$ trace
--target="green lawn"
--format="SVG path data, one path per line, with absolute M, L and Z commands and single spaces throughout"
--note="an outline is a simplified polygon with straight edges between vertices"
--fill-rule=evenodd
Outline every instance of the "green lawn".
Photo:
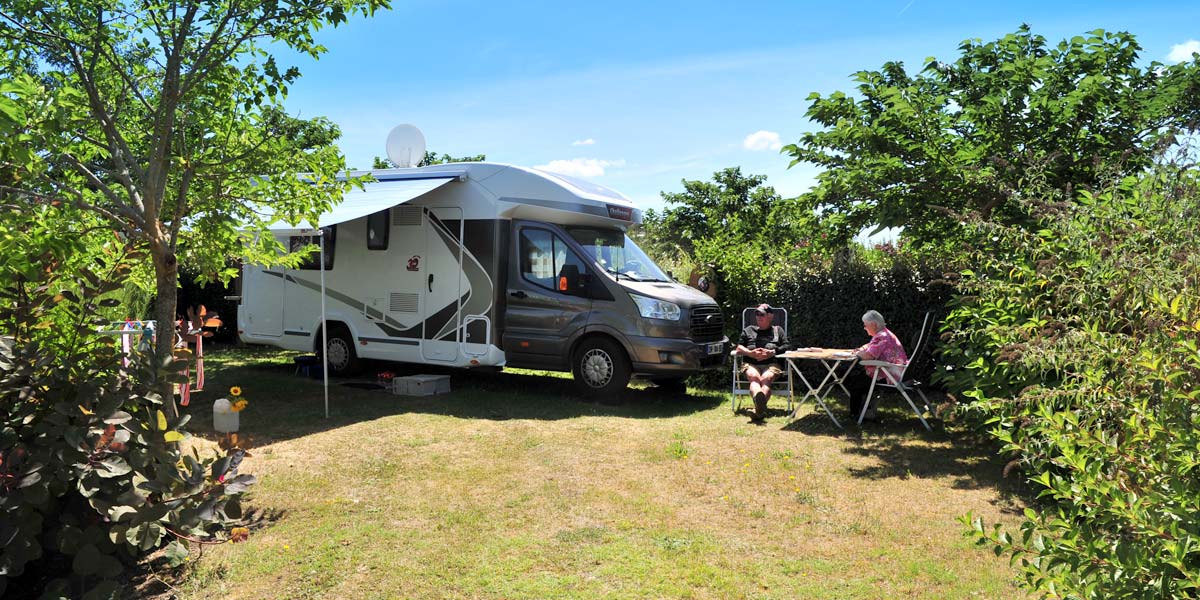
M 730 413 L 727 393 L 698 390 L 674 396 L 636 385 L 615 405 L 580 402 L 561 374 L 453 372 L 451 394 L 416 399 L 333 384 L 330 419 L 323 418 L 321 382 L 293 376 L 289 353 L 258 350 L 210 351 L 207 390 L 192 397 L 198 445 L 211 445 L 211 401 L 236 384 L 251 404 L 242 415 L 242 434 L 252 437 L 252 454 L 243 467 L 260 478 L 247 501 L 257 520 L 248 543 L 210 547 L 172 585 L 180 598 L 1023 598 L 1007 561 L 973 545 L 954 518 L 972 509 L 990 522 L 1016 523 L 1017 502 L 999 474 L 1003 464 L 988 451 L 940 430 L 930 435 L 893 403 L 882 426 L 842 431 L 806 406 L 801 419 L 787 426 L 781 400 L 765 428 Z

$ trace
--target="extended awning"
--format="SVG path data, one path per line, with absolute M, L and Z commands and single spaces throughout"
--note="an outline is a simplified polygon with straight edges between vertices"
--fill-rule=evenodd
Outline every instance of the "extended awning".
M 465 178 L 465 170 L 452 169 L 420 173 L 381 173 L 376 176 L 377 181 L 369 183 L 362 189 L 353 189 L 345 194 L 342 202 L 318 217 L 320 226 L 324 227 L 354 220 L 413 200 L 450 182 Z M 319 274 L 321 294 L 321 348 L 328 348 L 325 271 L 325 236 L 305 221 L 295 226 L 279 221 L 267 228 L 276 233 L 310 234 L 315 231 L 320 249 Z M 322 361 L 325 417 L 329 419 L 328 362 Z
M 342 202 L 319 216 L 319 226 L 323 227 L 351 221 L 408 202 L 434 190 L 445 184 L 463 177 L 465 171 L 448 171 L 409 177 L 403 175 L 392 176 L 367 184 L 364 189 L 353 189 L 345 194 Z M 307 222 L 302 222 L 294 226 L 279 220 L 268 228 L 272 231 L 300 233 L 317 229 Z

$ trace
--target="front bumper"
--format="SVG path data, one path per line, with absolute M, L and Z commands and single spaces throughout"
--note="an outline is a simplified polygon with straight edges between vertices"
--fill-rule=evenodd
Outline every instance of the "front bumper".
M 705 370 L 719 368 L 725 366 L 729 347 L 729 339 L 725 337 L 718 341 L 704 342 L 697 343 L 687 339 L 679 339 L 633 336 L 628 338 L 632 348 L 630 355 L 633 373 L 643 375 L 688 376 Z M 719 344 L 719 351 L 715 353 L 708 353 L 709 347 L 714 344 Z

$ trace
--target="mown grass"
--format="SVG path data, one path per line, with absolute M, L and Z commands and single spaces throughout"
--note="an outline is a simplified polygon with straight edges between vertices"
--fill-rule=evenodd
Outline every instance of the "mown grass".
M 288 353 L 247 349 L 209 352 L 207 389 L 193 398 L 197 444 L 212 444 L 210 402 L 232 385 L 240 385 L 251 404 L 242 415 L 242 431 L 255 445 L 243 468 L 260 477 L 247 502 L 260 519 L 247 543 L 209 548 L 174 580 L 172 595 L 189 598 L 1021 598 L 1007 561 L 973 545 L 954 518 L 972 509 L 991 522 L 1016 523 L 1012 493 L 998 477 L 1002 466 L 990 451 L 941 431 L 929 434 L 897 408 L 884 412 L 888 425 L 842 432 L 808 407 L 788 426 L 779 400 L 765 428 L 731 414 L 726 393 L 691 389 L 688 396 L 662 394 L 651 386 L 634 387 L 614 404 L 583 403 L 572 394 L 569 380 L 559 374 L 453 372 L 453 393 L 419 399 L 333 384 L 330 392 L 331 417 L 323 418 L 321 382 L 294 376 Z

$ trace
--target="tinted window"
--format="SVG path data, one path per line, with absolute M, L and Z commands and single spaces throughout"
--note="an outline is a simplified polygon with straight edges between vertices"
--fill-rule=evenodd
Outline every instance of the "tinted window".
M 367 216 L 367 246 L 369 250 L 387 250 L 388 246 L 390 226 L 390 209 L 386 209 Z
M 563 265 L 574 265 L 580 274 L 587 272 L 583 262 L 567 245 L 565 241 L 548 231 L 539 229 L 522 229 L 520 235 L 520 254 L 519 259 L 522 278 L 538 285 L 552 290 L 556 289 L 556 278 L 562 273 Z
M 551 288 L 554 273 L 553 268 L 553 247 L 552 234 L 546 230 L 528 229 L 522 229 L 520 236 L 520 258 L 521 274 L 523 278 L 544 287 Z
M 291 236 L 289 243 L 289 252 L 296 252 L 310 244 L 319 247 L 308 254 L 298 269 L 316 270 L 320 269 L 320 247 L 321 239 L 317 236 Z M 336 241 L 336 225 L 322 228 L 325 246 L 325 260 L 324 269 L 329 270 L 333 269 Z

